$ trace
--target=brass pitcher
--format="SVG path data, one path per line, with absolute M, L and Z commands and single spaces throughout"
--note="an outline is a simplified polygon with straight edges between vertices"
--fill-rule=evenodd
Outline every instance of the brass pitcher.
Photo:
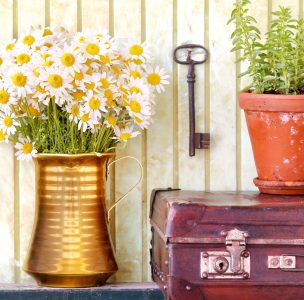
M 118 270 L 114 256 L 107 226 L 107 214 L 105 196 L 105 183 L 109 159 L 114 158 L 115 154 L 111 153 L 99 154 L 92 153 L 71 155 L 59 154 L 38 154 L 35 159 L 36 177 L 36 209 L 35 220 L 30 247 L 24 266 L 24 271 L 34 277 L 39 285 L 55 287 L 85 287 L 101 285 L 113 274 Z

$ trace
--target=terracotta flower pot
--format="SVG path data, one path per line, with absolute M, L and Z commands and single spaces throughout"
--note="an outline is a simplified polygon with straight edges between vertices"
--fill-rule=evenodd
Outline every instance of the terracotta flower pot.
M 244 109 L 258 175 L 254 180 L 255 185 L 259 188 L 260 192 L 274 194 L 304 194 L 304 95 L 279 95 L 265 94 L 239 93 L 239 100 L 240 107 Z

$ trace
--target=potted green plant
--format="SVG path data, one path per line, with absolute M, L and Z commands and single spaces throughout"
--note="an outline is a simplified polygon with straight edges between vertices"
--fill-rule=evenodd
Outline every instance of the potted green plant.
M 297 20 L 293 19 L 289 8 L 280 7 L 278 11 L 274 12 L 269 31 L 265 35 L 264 41 L 260 31 L 256 26 L 256 21 L 248 12 L 248 6 L 251 0 L 240 0 L 235 2 L 229 23 L 233 22 L 236 26 L 231 36 L 234 47 L 231 51 L 240 51 L 241 55 L 240 61 L 248 62 L 248 68 L 241 76 L 248 75 L 251 79 L 251 85 L 238 94 L 240 107 L 244 109 L 258 175 L 254 182 L 261 192 L 276 194 L 304 194 L 304 53 L 304 23 L 302 19 Z

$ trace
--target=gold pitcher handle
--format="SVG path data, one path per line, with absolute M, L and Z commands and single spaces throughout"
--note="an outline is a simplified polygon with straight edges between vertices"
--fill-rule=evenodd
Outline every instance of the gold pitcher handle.
M 140 168 L 140 172 L 141 171 L 139 180 L 137 181 L 135 185 L 130 188 L 125 194 L 115 201 L 115 203 L 107 210 L 106 211 L 106 216 L 108 223 L 110 220 L 110 214 L 111 210 L 117 206 L 125 197 L 139 185 L 142 180 L 143 176 L 143 167 L 139 160 L 136 158 L 132 156 L 125 156 L 120 158 L 119 158 L 111 162 L 107 165 L 107 176 L 108 176 L 110 169 L 111 166 L 116 163 L 122 160 L 127 159 L 132 159 L 136 161 Z

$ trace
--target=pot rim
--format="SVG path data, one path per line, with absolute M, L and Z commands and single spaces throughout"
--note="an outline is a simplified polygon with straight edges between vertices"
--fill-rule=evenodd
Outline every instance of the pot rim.
M 71 159 L 73 158 L 92 157 L 102 157 L 106 156 L 111 157 L 113 157 L 117 154 L 114 152 L 103 153 L 95 152 L 91 152 L 87 153 L 72 154 L 56 153 L 37 153 L 35 158 L 49 158 L 54 157 Z
M 242 109 L 249 111 L 262 111 L 283 112 L 304 112 L 304 94 L 297 95 L 289 94 L 256 94 L 248 92 L 239 92 L 238 95 L 239 104 Z

